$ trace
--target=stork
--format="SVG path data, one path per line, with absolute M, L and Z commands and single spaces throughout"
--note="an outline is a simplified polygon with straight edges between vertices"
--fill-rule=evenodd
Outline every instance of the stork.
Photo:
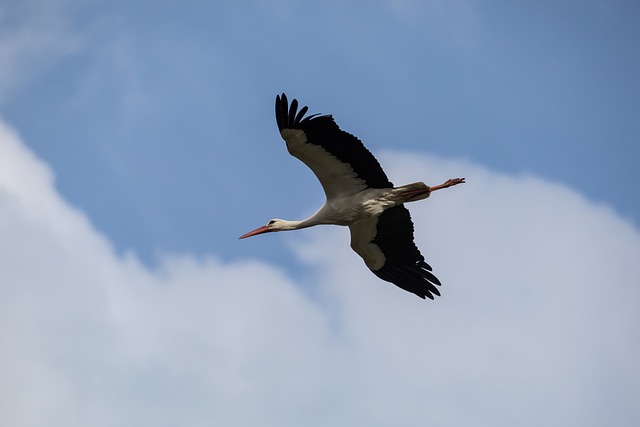
M 315 214 L 305 220 L 295 221 L 272 219 L 267 224 L 245 234 L 240 239 L 270 232 L 300 229 L 325 224 L 348 226 L 351 234 L 351 248 L 363 259 L 365 264 L 376 276 L 420 297 L 434 299 L 434 295 L 440 295 L 438 288 L 441 284 L 414 243 L 414 228 L 409 212 L 403 203 L 426 199 L 434 191 L 466 182 L 464 178 L 454 178 L 435 186 L 429 186 L 422 182 L 418 182 L 398 187 L 394 187 L 375 158 L 356 137 L 340 129 L 331 115 L 316 114 L 305 116 L 308 110 L 306 105 L 298 111 L 298 103 L 295 98 L 289 105 L 286 95 L 276 96 L 275 111 L 278 128 L 290 154 L 302 161 L 313 171 L 324 189 L 326 202 Z

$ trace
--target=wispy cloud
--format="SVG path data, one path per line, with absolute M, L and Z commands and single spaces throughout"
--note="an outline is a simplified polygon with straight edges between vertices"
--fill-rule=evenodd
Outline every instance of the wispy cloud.
M 531 177 L 502 175 L 468 163 L 387 152 L 381 158 L 396 181 L 408 181 L 429 177 L 435 181 L 463 173 L 469 182 L 412 206 L 418 244 L 444 284 L 442 298 L 428 303 L 374 278 L 348 246 L 347 230 L 328 227 L 301 233 L 291 250 L 310 271 L 299 283 L 278 267 L 250 259 L 223 264 L 215 254 L 199 258 L 187 254 L 167 256 L 155 270 L 142 265 L 133 254 L 116 256 L 108 240 L 94 230 L 89 221 L 55 192 L 51 170 L 28 151 L 14 132 L 0 125 L 0 347 L 0 422 L 4 425 L 127 426 L 142 425 L 426 425 L 634 425 L 640 418 L 634 397 L 639 393 L 637 285 L 640 269 L 633 255 L 640 253 L 640 233 L 605 207 L 594 205 L 571 190 Z
M 0 64 L 0 103 L 13 90 L 35 77 L 51 66 L 61 58 L 77 51 L 81 48 L 82 43 L 79 37 L 73 33 L 68 24 L 66 14 L 71 6 L 71 1 L 59 1 L 53 2 L 34 0 L 20 2 L 4 2 L 0 8 Z

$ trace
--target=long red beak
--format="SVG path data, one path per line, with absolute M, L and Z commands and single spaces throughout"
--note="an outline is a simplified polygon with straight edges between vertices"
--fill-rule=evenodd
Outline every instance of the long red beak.
M 242 239 L 246 238 L 260 234 L 272 231 L 266 225 L 258 228 L 243 235 L 238 238 Z

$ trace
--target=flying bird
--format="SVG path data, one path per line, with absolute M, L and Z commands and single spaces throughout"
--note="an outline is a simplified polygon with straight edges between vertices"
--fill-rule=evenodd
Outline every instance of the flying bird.
M 327 201 L 316 213 L 307 219 L 299 221 L 272 219 L 267 224 L 241 236 L 242 239 L 264 233 L 288 230 L 295 230 L 325 224 L 348 226 L 351 234 L 351 248 L 363 259 L 365 264 L 376 276 L 420 297 L 434 299 L 434 295 L 440 295 L 438 288 L 441 284 L 414 243 L 414 227 L 409 212 L 403 203 L 425 199 L 434 191 L 466 182 L 464 178 L 454 178 L 435 186 L 429 186 L 422 182 L 418 182 L 398 187 L 394 187 L 375 158 L 356 137 L 340 129 L 331 115 L 312 114 L 305 117 L 309 107 L 305 106 L 298 111 L 298 103 L 295 98 L 289 105 L 286 95 L 276 96 L 275 110 L 277 126 L 290 154 L 302 161 L 313 171 L 323 187 Z

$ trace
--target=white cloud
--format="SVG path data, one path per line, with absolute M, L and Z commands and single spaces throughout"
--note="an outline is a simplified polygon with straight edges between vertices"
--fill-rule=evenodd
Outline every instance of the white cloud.
M 167 256 L 154 271 L 140 264 L 134 255 L 116 256 L 108 240 L 96 232 L 85 217 L 56 194 L 50 169 L 30 153 L 8 126 L 0 125 L 0 378 L 0 424 L 9 426 L 274 425 L 438 425 L 443 426 L 636 425 L 640 417 L 634 397 L 639 394 L 638 291 L 640 233 L 606 207 L 594 205 L 569 189 L 528 176 L 508 177 L 467 163 L 417 155 L 386 153 L 380 157 L 397 183 L 429 178 L 433 182 L 464 174 L 468 184 L 434 194 L 429 200 L 412 206 L 419 246 L 443 283 L 443 298 L 425 302 L 375 278 L 349 249 L 347 230 L 327 227 L 294 234 L 292 251 L 310 268 L 305 283 L 296 283 L 282 269 L 249 259 L 223 264 L 217 257 Z

